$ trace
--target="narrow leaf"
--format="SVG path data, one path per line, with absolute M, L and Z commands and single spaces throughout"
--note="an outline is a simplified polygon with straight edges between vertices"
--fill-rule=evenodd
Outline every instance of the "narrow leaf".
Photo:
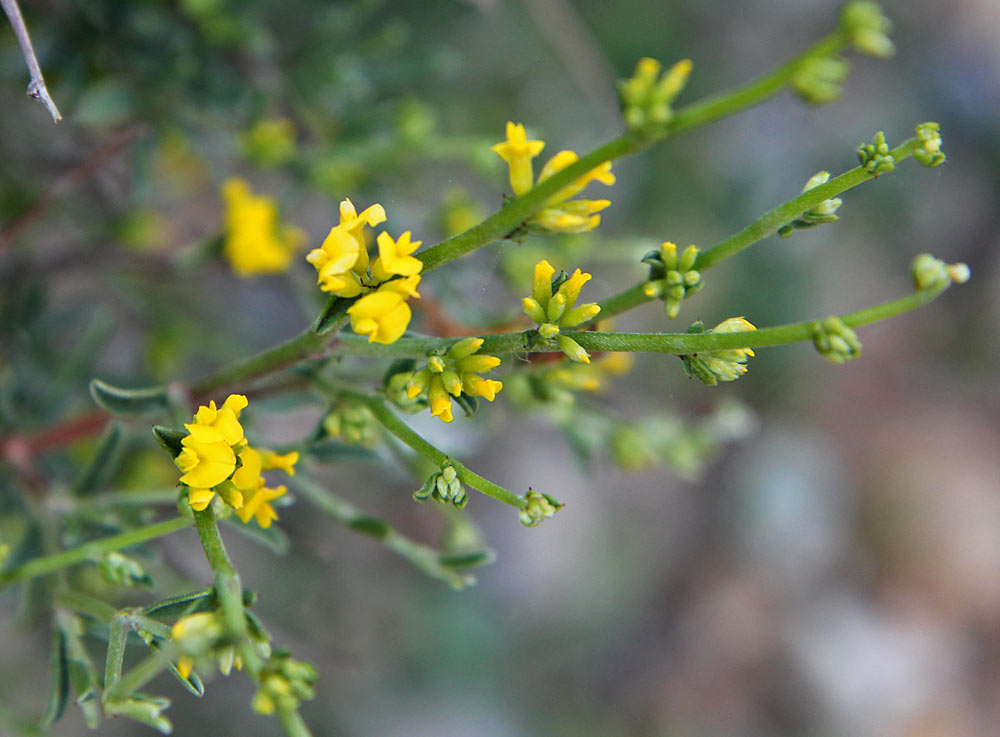
M 456 569 L 465 569 L 477 567 L 495 562 L 495 551 L 488 549 L 481 550 L 459 553 L 441 554 L 438 559 L 440 564 L 449 568 Z
M 389 534 L 391 530 L 388 524 L 382 520 L 371 516 L 358 516 L 348 521 L 346 526 L 355 531 L 377 539 L 385 539 Z
M 61 627 L 54 626 L 51 659 L 51 677 L 49 703 L 42 724 L 47 727 L 51 725 L 62 717 L 68 700 L 70 683 L 68 664 L 66 654 L 66 637 Z
M 128 416 L 137 416 L 161 413 L 166 410 L 168 402 L 166 389 L 162 387 L 155 387 L 140 389 L 125 389 L 117 387 L 95 378 L 90 382 L 90 392 L 95 402 L 103 409 L 113 414 Z
M 156 425 L 152 429 L 155 439 L 174 459 L 180 454 L 183 448 L 181 441 L 185 436 L 185 434 L 164 426 Z
M 111 422 L 104 432 L 94 455 L 90 461 L 79 474 L 73 483 L 72 494 L 79 497 L 90 495 L 99 490 L 108 483 L 113 475 L 120 467 L 124 446 L 124 434 L 121 424 L 117 422 Z

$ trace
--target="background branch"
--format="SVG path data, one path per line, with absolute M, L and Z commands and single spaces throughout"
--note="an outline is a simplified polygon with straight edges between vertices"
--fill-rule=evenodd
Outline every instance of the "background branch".
M 49 94 L 25 24 L 16 0 L 0 0 L 0 3 L 12 26 L 19 43 L 30 74 L 30 81 L 26 93 L 31 97 L 39 100 L 46 106 L 55 123 L 63 118 Z

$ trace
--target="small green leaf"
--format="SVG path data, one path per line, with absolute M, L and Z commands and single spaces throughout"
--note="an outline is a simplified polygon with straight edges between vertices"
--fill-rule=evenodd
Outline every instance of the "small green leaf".
M 51 678 L 49 704 L 41 725 L 46 727 L 50 726 L 62 717 L 68 700 L 70 684 L 70 680 L 66 649 L 66 637 L 61 627 L 55 626 L 53 634 L 51 661 Z
M 390 534 L 391 529 L 387 523 L 380 519 L 368 516 L 358 516 L 348 521 L 347 526 L 351 529 L 362 534 L 378 539 L 384 539 Z
M 324 309 L 316 319 L 312 329 L 315 334 L 324 335 L 339 328 L 346 319 L 347 309 L 353 302 L 353 300 L 336 297 L 330 297 Z
M 439 563 L 443 566 L 454 569 L 464 569 L 482 566 L 494 562 L 496 556 L 494 551 L 489 549 L 480 550 L 460 553 L 441 554 L 438 559 Z
M 90 383 L 90 392 L 95 402 L 103 409 L 113 414 L 128 416 L 138 416 L 161 413 L 166 410 L 168 402 L 167 390 L 162 387 L 155 387 L 140 389 L 125 389 L 113 386 L 99 379 L 94 378 Z
M 152 429 L 154 436 L 159 444 L 174 458 L 180 454 L 183 448 L 181 441 L 187 434 L 159 425 L 155 425 Z
M 214 589 L 209 589 L 171 597 L 147 606 L 144 610 L 145 615 L 165 619 L 178 618 L 187 614 L 212 608 L 217 604 Z
M 477 398 L 463 392 L 457 397 L 455 397 L 455 402 L 464 410 L 466 417 L 472 417 L 478 410 L 479 403 Z
M 72 495 L 80 497 L 92 494 L 108 483 L 115 472 L 120 468 L 124 446 L 122 425 L 117 422 L 111 422 L 103 434 L 97 449 L 92 459 L 77 477 L 72 488 Z
M 204 695 L 204 684 L 196 672 L 192 669 L 186 679 L 181 673 L 174 662 L 168 660 L 168 668 L 174 677 L 190 692 L 199 698 Z M 160 653 L 162 648 L 158 640 L 152 640 L 149 644 L 149 648 L 151 652 Z

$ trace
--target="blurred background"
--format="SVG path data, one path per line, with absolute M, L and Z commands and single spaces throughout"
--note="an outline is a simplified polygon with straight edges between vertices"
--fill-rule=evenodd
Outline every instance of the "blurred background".
M 991 0 L 888 1 L 897 56 L 889 62 L 856 55 L 840 101 L 812 107 L 789 94 L 615 164 L 612 204 L 593 236 L 496 244 L 427 277 L 413 328 L 431 333 L 478 328 L 514 317 L 536 258 L 595 274 L 584 296 L 599 300 L 642 279 L 641 256 L 664 240 L 709 247 L 797 193 L 814 172 L 855 167 L 855 147 L 881 129 L 895 146 L 925 119 L 940 122 L 948 162 L 932 170 L 906 160 L 895 172 L 846 193 L 838 223 L 765 241 L 707 273 L 708 284 L 671 324 L 657 302 L 620 317 L 616 330 L 683 330 L 696 318 L 710 325 L 739 314 L 760 327 L 852 311 L 908 292 L 908 263 L 920 252 L 970 264 L 973 279 L 916 312 L 861 330 L 862 358 L 836 367 L 806 345 L 759 350 L 741 381 L 710 388 L 685 377 L 675 357 L 641 356 L 600 395 L 539 400 L 517 391 L 517 377 L 480 416 L 448 426 L 417 415 L 414 427 L 488 478 L 520 493 L 530 485 L 559 497 L 567 508 L 537 529 L 524 529 L 510 509 L 475 493 L 466 510 L 498 557 L 472 588 L 455 593 L 377 544 L 318 517 L 304 501 L 278 511 L 291 548 L 283 557 L 230 532 L 226 542 L 276 642 L 319 667 L 318 697 L 302 709 L 315 734 L 431 737 L 541 735 L 951 737 L 995 734 L 1000 714 L 1000 331 L 1000 138 L 1000 12 Z M 678 106 L 748 80 L 793 56 L 835 26 L 839 3 L 826 1 L 458 0 L 328 2 L 40 0 L 22 7 L 51 92 L 66 119 L 54 126 L 42 106 L 22 95 L 28 74 L 8 25 L 0 33 L 0 435 L 31 434 L 94 410 L 86 388 L 94 375 L 129 387 L 188 380 L 299 333 L 322 305 L 311 267 L 300 258 L 287 274 L 242 279 L 217 255 L 224 207 L 218 189 L 227 177 L 244 176 L 317 246 L 336 220 L 339 200 L 384 204 L 392 234 L 409 229 L 427 245 L 499 207 L 507 173 L 488 149 L 514 119 L 555 150 L 586 151 L 620 132 L 613 84 L 643 56 L 694 60 L 694 75 Z M 411 503 L 414 481 L 383 451 L 339 463 L 308 460 L 306 471 L 329 489 L 415 538 L 435 543 L 446 527 L 434 506 Z M 45 710 L 49 627 L 6 592 L 0 599 L 0 701 L 5 722 Z M 212 677 L 200 702 L 163 676 L 146 690 L 171 696 L 175 734 L 282 734 L 276 720 L 251 714 L 246 679 Z M 301 441 L 321 419 L 313 401 L 295 394 L 257 403 L 249 434 L 276 445 Z M 182 532 L 153 546 L 165 562 L 148 564 L 166 594 L 204 586 L 210 576 L 193 533 Z M 139 422 L 115 489 L 171 486 L 177 474 Z M 39 456 L 43 490 L 58 498 L 95 445 L 87 437 Z M 5 514 L 13 510 L 23 479 L 0 465 Z M 91 734 L 73 708 L 51 731 L 58 735 Z M 150 734 L 143 726 L 117 719 L 101 725 L 101 735 Z M 376 384 L 384 366 L 352 363 L 350 370 Z M 119 604 L 146 603 L 149 595 L 125 591 Z

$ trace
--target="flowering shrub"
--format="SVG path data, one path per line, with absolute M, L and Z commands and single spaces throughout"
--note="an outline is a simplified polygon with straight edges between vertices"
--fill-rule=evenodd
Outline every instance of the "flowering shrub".
M 837 30 L 764 78 L 701 101 L 678 105 L 697 66 L 686 58 L 666 68 L 651 57 L 639 60 L 632 75 L 618 84 L 623 133 L 584 155 L 561 149 L 535 172 L 534 160 L 547 145 L 520 122 L 496 120 L 498 143 L 479 145 L 471 158 L 494 154 L 507 165 L 509 189 L 496 213 L 478 220 L 459 199 L 447 218 L 459 231 L 426 248 L 421 224 L 390 221 L 407 208 L 374 203 L 357 210 L 361 174 L 350 166 L 374 155 L 367 148 L 344 160 L 328 155 L 322 164 L 300 162 L 293 122 L 283 119 L 261 119 L 240 138 L 243 154 L 262 170 L 297 163 L 308 168 L 307 180 L 339 201 L 338 222 L 324 222 L 322 240 L 285 221 L 266 187 L 225 173 L 219 199 L 224 213 L 214 235 L 191 247 L 185 258 L 196 264 L 226 263 L 241 280 L 292 272 L 308 262 L 310 283 L 296 284 L 303 304 L 317 307 L 300 334 L 187 383 L 171 375 L 160 385 L 128 390 L 96 377 L 89 385 L 98 413 L 52 433 L 53 444 L 104 430 L 72 491 L 74 513 L 38 510 L 33 533 L 0 537 L 0 588 L 48 578 L 55 631 L 53 701 L 47 721 L 58 719 L 72 695 L 91 727 L 107 716 L 124 716 L 169 733 L 168 699 L 139 692 L 158 674 L 167 670 L 194 694 L 205 692 L 198 671 L 240 669 L 255 685 L 247 701 L 260 715 L 276 715 L 289 736 L 310 734 L 298 707 L 315 696 L 316 668 L 271 645 L 273 639 L 251 609 L 252 600 L 223 543 L 219 523 L 239 520 L 237 528 L 281 547 L 282 504 L 311 504 L 334 521 L 385 543 L 420 570 L 459 589 L 472 582 L 470 569 L 493 558 L 479 540 L 430 548 L 341 500 L 316 480 L 330 453 L 388 448 L 413 472 L 414 499 L 456 516 L 478 493 L 510 507 L 512 518 L 533 529 L 562 512 L 559 489 L 511 491 L 484 477 L 419 433 L 405 417 L 427 411 L 454 432 L 499 397 L 518 408 L 545 411 L 565 427 L 586 419 L 578 395 L 612 389 L 635 353 L 668 354 L 674 367 L 708 387 L 746 377 L 757 349 L 810 341 L 821 356 L 837 364 L 859 358 L 862 346 L 855 329 L 917 308 L 969 277 L 969 268 L 920 253 L 912 263 L 913 292 L 856 312 L 761 328 L 744 316 L 730 316 L 709 329 L 697 318 L 671 330 L 690 296 L 712 287 L 708 270 L 768 237 L 834 223 L 845 192 L 896 170 L 909 158 L 928 168 L 945 162 L 939 125 L 927 121 L 893 148 L 882 131 L 857 148 L 859 166 L 835 176 L 824 170 L 810 178 L 801 192 L 714 246 L 679 249 L 666 232 L 643 236 L 658 246 L 633 265 L 644 272 L 628 289 L 611 294 L 588 272 L 553 267 L 570 260 L 544 254 L 509 295 L 507 313 L 476 330 L 476 315 L 451 315 L 434 330 L 433 314 L 449 283 L 425 277 L 500 239 L 528 249 L 540 236 L 574 240 L 595 232 L 613 200 L 581 198 L 587 188 L 615 186 L 612 162 L 741 111 L 787 88 L 814 105 L 839 98 L 848 73 L 843 53 L 850 49 L 880 57 L 892 55 L 888 21 L 873 2 L 850 2 L 843 8 Z M 162 519 L 116 512 L 108 530 L 82 511 L 121 464 L 124 427 L 146 425 L 178 471 L 155 501 L 175 504 L 178 512 Z M 121 597 L 90 588 L 68 574 L 95 566 L 110 587 L 155 585 L 138 560 L 122 551 L 193 526 L 214 576 L 208 587 L 121 609 Z M 623 468 L 635 470 L 669 454 L 679 475 L 690 475 L 694 443 L 683 444 L 685 431 L 604 421 L 599 426 L 600 441 Z M 306 433 L 274 450 L 257 444 L 252 418 L 257 396 L 280 396 L 303 391 L 323 417 Z M 14 470 L 10 504 L 28 506 L 37 486 L 34 463 L 18 430 L 4 426 L 3 452 Z M 194 24 L 220 43 L 243 37 L 235 18 L 208 4 L 185 3 Z M 653 300 L 662 302 L 663 332 L 616 332 L 608 321 Z M 108 637 L 104 677 L 84 643 L 84 618 Z M 431 137 L 421 116 L 415 113 L 401 131 L 397 148 L 414 148 Z M 135 506 L 131 490 L 104 495 L 100 503 L 115 511 Z M 126 667 L 125 650 L 136 634 L 149 655 Z

